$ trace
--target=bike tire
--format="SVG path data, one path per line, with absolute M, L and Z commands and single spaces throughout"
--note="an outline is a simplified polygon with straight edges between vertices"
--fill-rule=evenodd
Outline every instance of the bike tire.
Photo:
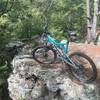
M 79 65 L 76 63 L 80 62 L 78 63 L 83 63 L 86 64 L 84 61 L 85 60 L 87 60 L 89 64 L 86 65 L 89 65 L 90 64 L 92 71 L 91 76 L 87 76 L 87 79 L 85 79 L 80 76 L 79 77 L 79 72 L 80 70 L 76 71 L 75 70 L 73 67 L 70 67 L 71 72 L 76 78 L 77 79 L 82 82 L 86 83 L 90 83 L 94 81 L 95 79 L 96 81 L 97 75 L 97 71 L 96 66 L 91 58 L 85 54 L 81 52 L 75 52 L 73 53 L 69 56 L 73 62 L 74 61 L 75 61 L 75 57 L 73 60 L 73 56 L 74 58 L 75 56 L 84 58 L 84 59 L 83 62 L 81 58 L 80 60 L 82 61 L 77 60 L 79 61 L 75 63 L 76 62 L 73 63 L 77 65 L 75 66 Z M 83 66 L 84 65 L 82 64 L 81 65 L 82 68 L 81 69 L 83 68 L 84 67 L 84 71 L 85 70 L 88 70 L 86 69 L 90 70 L 88 67 L 86 68 L 85 69 L 86 66 Z M 87 75 L 89 75 L 88 73 Z
M 32 54 L 35 61 L 37 61 L 38 63 L 41 63 L 41 64 L 51 64 L 54 63 L 57 57 L 56 51 L 53 49 L 53 47 L 50 46 L 45 46 L 43 45 L 43 46 L 39 46 L 34 49 L 33 51 Z M 38 56 L 36 56 L 36 52 L 38 52 L 39 49 L 43 49 L 43 50 L 51 51 L 52 54 L 47 55 L 48 57 L 53 57 L 52 58 L 45 61 L 42 61 L 42 59 L 45 59 L 45 57 L 39 59 Z M 43 51 L 41 52 L 42 54 L 45 53 L 46 51 Z M 40 55 L 40 54 L 39 54 Z M 41 60 L 40 60 L 41 59 Z

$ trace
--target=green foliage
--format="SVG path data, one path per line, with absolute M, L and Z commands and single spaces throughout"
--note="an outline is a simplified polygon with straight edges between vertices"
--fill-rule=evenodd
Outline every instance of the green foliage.
M 78 35 L 79 37 L 84 36 L 84 33 L 86 33 L 86 4 L 85 0 L 1 0 L 0 3 L 0 15 L 3 11 L 3 15 L 1 16 L 0 17 L 0 46 L 6 44 L 9 40 L 23 38 L 31 38 L 33 35 L 38 34 L 43 32 L 43 28 L 45 23 L 44 17 L 46 16 L 47 17 L 48 25 L 48 29 L 51 33 L 58 34 L 62 34 L 63 29 L 69 29 L 78 30 Z M 91 6 L 93 5 L 93 1 L 91 1 Z M 92 9 L 94 7 L 91 7 L 91 11 Z M 6 11 L 9 10 L 8 12 Z

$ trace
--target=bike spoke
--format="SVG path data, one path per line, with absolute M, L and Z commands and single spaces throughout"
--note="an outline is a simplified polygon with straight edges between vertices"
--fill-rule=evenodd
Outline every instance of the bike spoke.
M 42 48 L 40 48 L 36 50 L 35 54 L 35 58 L 39 61 L 45 63 L 49 63 L 54 60 L 54 52 L 50 49 L 46 47 Z
M 75 77 L 81 81 L 86 82 L 90 82 L 96 79 L 96 69 L 95 65 L 91 59 L 86 55 L 82 53 L 81 53 L 77 52 L 79 53 L 74 53 L 70 56 L 73 63 L 74 63 L 76 67 L 76 69 L 73 65 L 71 69 L 72 69 L 72 72 Z

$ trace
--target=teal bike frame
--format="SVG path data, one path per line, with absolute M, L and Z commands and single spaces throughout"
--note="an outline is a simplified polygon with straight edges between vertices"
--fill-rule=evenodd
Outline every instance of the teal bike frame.
M 50 45 L 49 46 L 53 47 L 53 48 L 57 53 L 61 60 L 61 61 L 66 63 L 72 67 L 76 69 L 77 69 L 77 67 L 70 58 L 67 54 L 68 53 L 68 49 L 69 41 L 67 43 L 63 43 L 57 42 L 57 40 L 53 38 L 50 34 L 44 33 L 43 39 L 44 39 L 46 45 Z
M 70 43 L 61 43 L 57 42 L 54 38 L 49 35 L 47 36 L 48 42 L 48 43 L 53 44 L 61 49 L 63 49 L 64 53 L 67 53 L 68 51 L 68 44 Z

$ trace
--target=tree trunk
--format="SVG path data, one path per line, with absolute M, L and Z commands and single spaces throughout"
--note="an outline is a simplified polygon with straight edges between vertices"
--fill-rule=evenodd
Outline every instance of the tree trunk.
M 95 43 L 96 37 L 96 30 L 97 22 L 98 10 L 98 6 L 99 0 L 94 0 L 94 10 L 93 19 L 91 18 L 90 13 L 90 0 L 86 0 L 86 5 L 87 19 L 87 41 L 88 43 L 92 42 Z
M 86 39 L 87 37 L 87 42 L 90 42 L 91 40 L 91 29 L 92 27 L 91 22 L 90 9 L 90 0 L 86 0 L 86 7 L 87 19 L 87 35 Z
M 94 13 L 92 26 L 92 38 L 93 42 L 95 42 L 96 36 L 96 32 L 97 20 L 98 10 L 98 6 L 99 0 L 94 0 Z

